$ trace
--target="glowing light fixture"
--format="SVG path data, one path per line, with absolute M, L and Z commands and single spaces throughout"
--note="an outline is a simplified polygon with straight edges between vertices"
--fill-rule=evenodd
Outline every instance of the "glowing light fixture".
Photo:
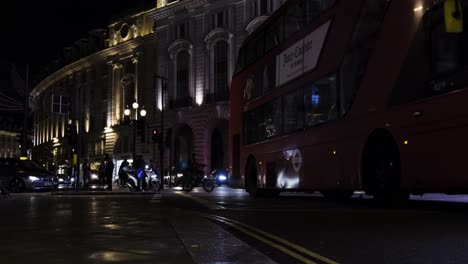
M 135 101 L 132 105 L 133 110 L 134 109 L 137 109 L 139 106 L 140 105 L 136 102 Z
M 413 9 L 414 12 L 419 12 L 423 10 L 423 6 L 421 5 L 418 6 Z
M 332 151 L 333 155 L 336 155 L 338 153 L 336 152 L 338 151 L 334 150 Z
M 28 160 L 28 158 L 23 156 L 19 158 L 21 159 L 19 160 Z
M 129 110 L 128 108 L 124 110 L 124 114 L 125 116 L 129 116 L 131 112 L 130 113 L 130 108 Z
M 140 115 L 143 117 L 145 117 L 147 113 L 145 109 L 143 109 L 140 111 Z
M 409 141 L 408 140 L 404 140 L 403 144 L 404 142 L 404 145 L 408 145 Z

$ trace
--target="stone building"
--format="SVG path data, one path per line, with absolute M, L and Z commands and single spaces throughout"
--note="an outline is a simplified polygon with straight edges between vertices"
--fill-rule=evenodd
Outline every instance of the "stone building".
M 124 18 L 109 25 L 108 30 L 93 30 L 89 38 L 75 43 L 74 47 L 63 52 L 70 60 L 35 86 L 31 94 L 34 98 L 34 143 L 33 156 L 48 157 L 48 162 L 60 163 L 70 158 L 72 149 L 65 137 L 66 124 L 72 120 L 82 133 L 81 156 L 97 162 L 105 152 L 116 160 L 117 168 L 121 160 L 126 157 L 131 159 L 133 152 L 143 155 L 145 160 L 154 159 L 159 161 L 159 148 L 151 140 L 151 130 L 161 128 L 162 109 L 164 114 L 163 134 L 162 143 L 165 161 L 164 167 L 177 166 L 181 160 L 188 159 L 192 153 L 196 153 L 199 161 L 206 164 L 205 173 L 213 169 L 227 166 L 227 138 L 229 111 L 228 106 L 230 80 L 234 71 L 237 51 L 245 37 L 267 18 L 284 1 L 276 0 L 158 0 L 155 7 Z M 134 123 L 125 118 L 125 109 L 131 109 L 130 119 L 143 119 L 138 112 L 144 107 L 147 114 L 142 125 L 143 130 L 136 134 Z M 135 112 L 131 107 L 134 102 L 138 103 L 139 108 Z M 105 34 L 105 45 L 100 49 L 94 48 L 101 45 Z

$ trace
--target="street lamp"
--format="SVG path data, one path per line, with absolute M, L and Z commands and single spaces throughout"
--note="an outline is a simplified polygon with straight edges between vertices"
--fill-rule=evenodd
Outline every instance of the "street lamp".
M 163 137 L 164 133 L 164 93 L 166 92 L 167 88 L 167 81 L 168 81 L 167 77 L 158 75 L 154 75 L 155 80 L 159 79 L 160 81 L 161 79 L 161 124 L 160 122 L 161 129 L 159 137 L 159 141 L 160 161 L 160 178 L 161 180 L 160 189 L 161 191 L 164 187 L 164 167 L 163 165 L 164 157 Z M 171 184 L 171 176 L 169 179 L 169 187 Z M 169 170 L 169 175 L 171 175 L 171 173 Z
M 132 105 L 133 110 L 135 111 L 135 115 L 134 119 L 131 119 L 131 111 L 127 105 L 126 109 L 124 111 L 124 115 L 128 118 L 130 118 L 130 121 L 133 126 L 133 141 L 132 158 L 134 163 L 136 159 L 136 137 L 137 131 L 138 111 L 139 105 L 135 100 Z M 144 118 L 147 113 L 143 106 L 139 113 L 142 118 Z

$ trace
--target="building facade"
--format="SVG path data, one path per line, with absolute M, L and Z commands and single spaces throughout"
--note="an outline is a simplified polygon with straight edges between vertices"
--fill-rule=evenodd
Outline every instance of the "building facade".
M 37 84 L 31 94 L 34 99 L 34 140 L 33 159 L 40 160 L 47 164 L 60 164 L 71 157 L 72 148 L 65 136 L 66 123 L 73 122 L 81 132 L 80 156 L 98 162 L 104 153 L 109 154 L 116 160 L 116 169 L 123 158 L 131 159 L 134 153 L 143 155 L 145 160 L 154 159 L 159 162 L 159 147 L 151 141 L 151 130 L 158 129 L 163 134 L 161 146 L 164 152 L 164 168 L 177 167 L 182 160 L 189 159 L 192 153 L 196 153 L 198 162 L 206 164 L 205 173 L 217 168 L 225 168 L 227 164 L 228 107 L 230 80 L 234 71 L 237 52 L 245 37 L 265 20 L 284 1 L 276 0 L 178 0 L 158 0 L 155 7 L 122 19 L 110 25 L 107 31 L 97 31 L 98 35 L 107 33 L 104 48 L 74 61 L 57 70 Z M 143 119 L 138 111 L 144 108 L 147 114 L 137 133 L 133 122 L 128 120 Z M 78 43 L 75 52 L 89 48 L 90 41 Z M 139 106 L 135 111 L 131 106 L 135 101 Z M 125 109 L 130 109 L 130 117 L 125 116 Z

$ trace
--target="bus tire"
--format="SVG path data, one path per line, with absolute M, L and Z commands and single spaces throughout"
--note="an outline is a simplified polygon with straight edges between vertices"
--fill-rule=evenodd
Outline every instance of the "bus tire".
M 250 158 L 247 164 L 248 164 L 246 168 L 246 177 L 245 186 L 247 191 L 251 197 L 277 197 L 280 193 L 280 191 L 275 189 L 266 189 L 258 188 L 257 177 L 257 173 L 256 162 L 254 158 Z
M 255 159 L 252 157 L 248 160 L 246 168 L 246 172 L 245 187 L 250 196 L 254 197 L 258 197 L 259 193 L 258 191 L 257 180 L 257 172 L 256 163 Z
M 374 200 L 381 204 L 393 204 L 405 201 L 409 198 L 409 193 L 400 190 L 401 172 L 399 151 L 396 144 L 391 136 L 382 134 L 370 139 L 365 149 L 363 161 L 363 170 L 364 188 L 366 192 L 371 194 L 374 196 Z

